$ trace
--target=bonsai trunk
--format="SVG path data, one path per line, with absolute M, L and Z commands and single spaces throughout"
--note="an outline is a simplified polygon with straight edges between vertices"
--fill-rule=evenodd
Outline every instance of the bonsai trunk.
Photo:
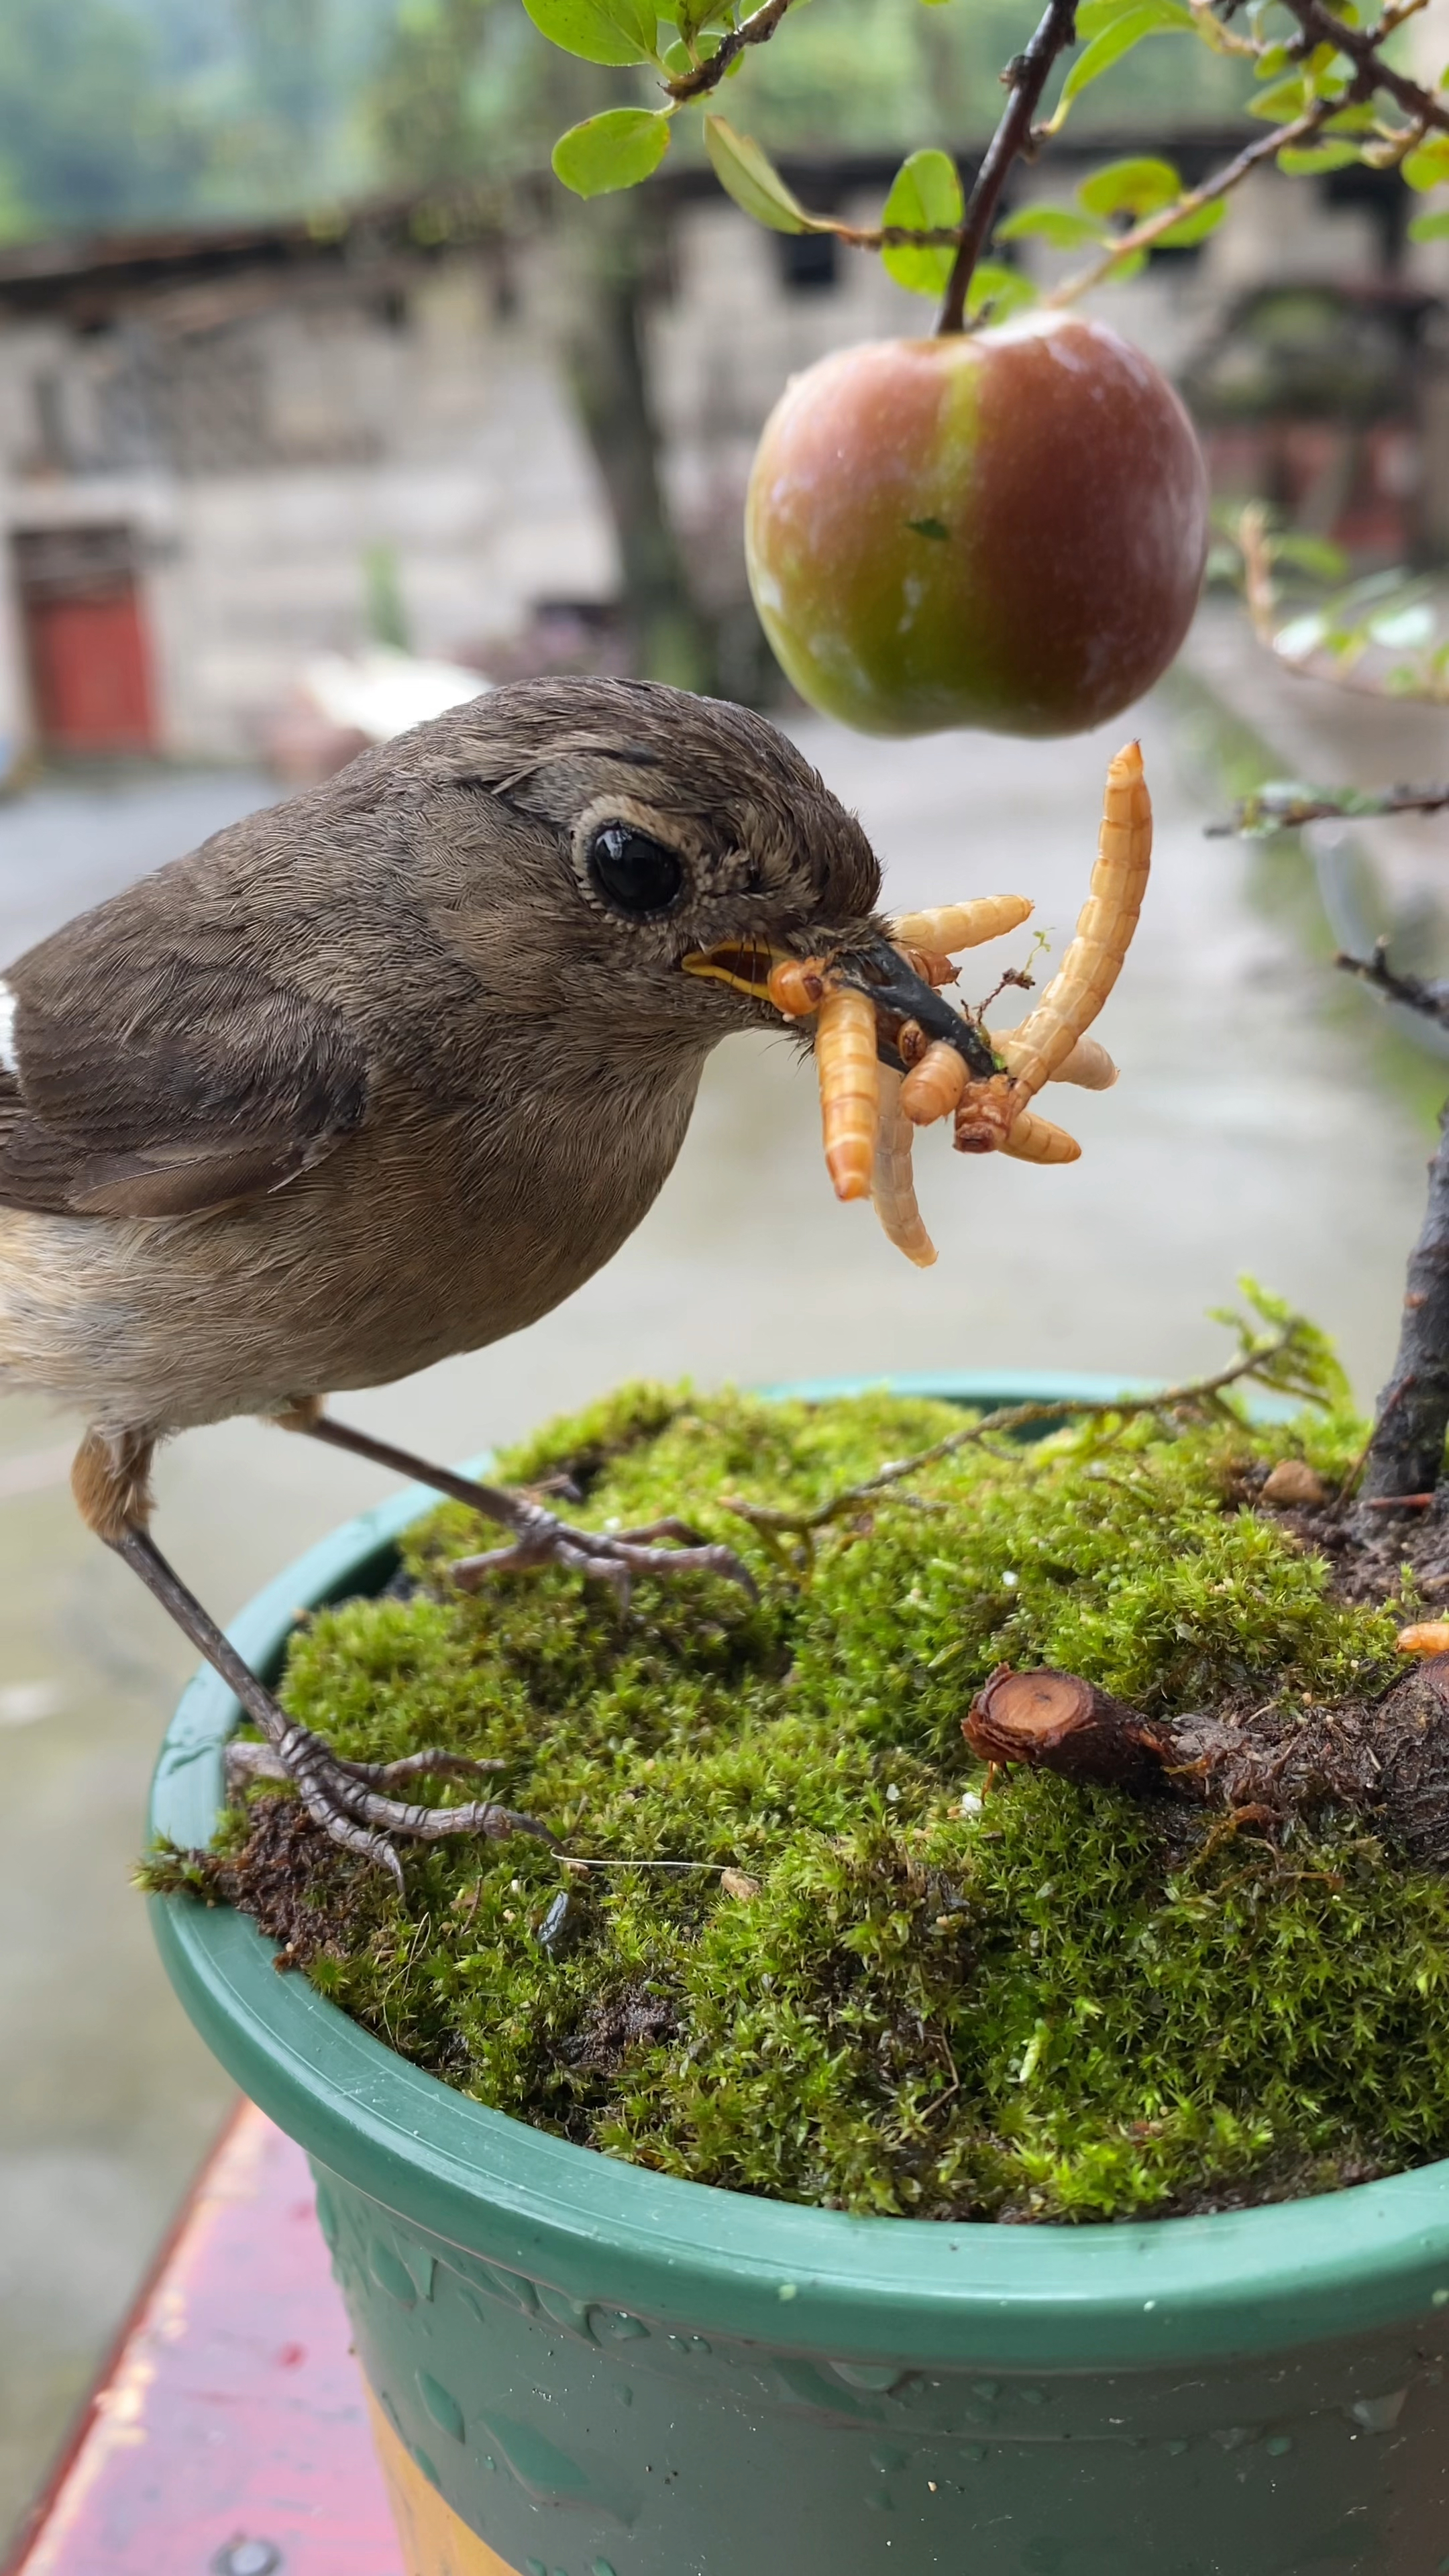
M 1365 1501 L 1421 1497 L 1435 1492 L 1443 1469 L 1446 1433 L 1449 1428 L 1449 1130 L 1442 1116 L 1440 1142 L 1429 1166 L 1428 1200 L 1422 1228 L 1409 1263 L 1400 1340 L 1392 1374 L 1380 1397 L 1362 1490 Z
M 642 211 L 629 196 L 591 206 L 569 232 L 570 267 L 577 292 L 567 340 L 567 359 L 578 411 L 601 475 L 620 554 L 625 613 L 637 667 L 644 676 L 707 692 L 715 686 L 714 657 L 709 629 L 691 596 L 683 553 L 672 527 L 660 476 L 660 442 L 648 385 L 643 326 L 647 251 Z

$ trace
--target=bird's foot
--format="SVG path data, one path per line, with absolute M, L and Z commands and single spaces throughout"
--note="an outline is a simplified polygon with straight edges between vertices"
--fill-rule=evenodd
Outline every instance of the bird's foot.
M 402 1892 L 403 1870 L 392 1837 L 428 1842 L 469 1833 L 500 1841 L 520 1832 L 552 1844 L 556 1838 L 538 1821 L 491 1800 L 476 1800 L 450 1807 L 429 1807 L 392 1798 L 387 1790 L 426 1773 L 474 1777 L 498 1771 L 503 1764 L 432 1749 L 382 1764 L 352 1762 L 336 1754 L 323 1738 L 293 1722 L 275 1742 L 238 1742 L 227 1746 L 226 1771 L 229 1791 L 263 1778 L 291 1782 L 309 1814 L 331 1840 L 387 1869 Z
M 758 1589 L 747 1566 L 725 1543 L 709 1543 L 679 1519 L 670 1517 L 626 1532 L 587 1532 L 563 1521 L 540 1506 L 515 1498 L 517 1536 L 509 1545 L 453 1562 L 450 1576 L 464 1591 L 477 1591 L 492 1575 L 555 1566 L 610 1584 L 622 1610 L 627 1607 L 635 1578 L 642 1574 L 670 1577 L 689 1572 L 707 1572 L 739 1584 L 753 1600 Z

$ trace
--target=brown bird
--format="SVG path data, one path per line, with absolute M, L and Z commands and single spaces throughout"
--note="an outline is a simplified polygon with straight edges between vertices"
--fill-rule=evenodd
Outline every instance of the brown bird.
M 0 1387 L 42 1393 L 86 1415 L 73 1486 L 88 1525 L 129 1563 L 233 1689 L 317 1822 L 337 1841 L 401 1873 L 392 1838 L 544 1829 L 491 1802 L 425 1809 L 389 1794 L 419 1772 L 487 1768 L 423 1755 L 389 1767 L 347 1764 L 284 1713 L 162 1556 L 148 1530 L 155 1445 L 185 1427 L 251 1412 L 395 1468 L 474 1505 L 509 1531 L 509 1544 L 454 1570 L 469 1585 L 493 1571 L 559 1563 L 627 1589 L 633 1575 L 701 1568 L 749 1580 L 736 1558 L 673 1522 L 612 1537 L 569 1527 L 534 1501 L 461 1478 L 326 1418 L 330 1390 L 379 1384 L 521 1329 L 556 1305 L 609 1259 L 646 1212 L 676 1160 L 707 1053 L 733 1028 L 781 1025 L 763 989 L 772 958 L 839 949 L 930 1025 L 943 1008 L 884 945 L 877 863 L 863 831 L 789 742 L 757 715 L 644 682 L 559 680 L 504 687 L 365 755 L 320 788 L 234 825 L 31 948 L 0 986 Z

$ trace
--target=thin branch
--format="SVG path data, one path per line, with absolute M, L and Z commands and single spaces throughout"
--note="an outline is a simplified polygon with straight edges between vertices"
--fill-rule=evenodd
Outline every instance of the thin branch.
M 1341 99 L 1321 101 L 1288 124 L 1270 132 L 1240 152 L 1232 162 L 1171 205 L 1147 217 L 1116 238 L 1102 259 L 1061 283 L 1042 300 L 1047 308 L 1064 308 L 1111 277 L 1124 262 L 1138 252 L 1152 247 L 1176 226 L 1202 208 L 1227 195 L 1257 168 L 1283 150 L 1310 140 L 1345 102 Z
M 965 1447 L 989 1441 L 994 1436 L 1064 1419 L 1165 1413 L 1201 1407 L 1210 1408 L 1228 1387 L 1260 1373 L 1291 1350 L 1300 1328 L 1295 1317 L 1267 1341 L 1241 1351 L 1235 1360 L 1209 1376 L 1138 1395 L 1121 1394 L 1111 1397 L 1042 1399 L 999 1408 L 909 1457 L 891 1461 L 870 1478 L 840 1491 L 807 1513 L 757 1504 L 736 1496 L 721 1496 L 722 1507 L 764 1533 L 784 1533 L 806 1537 Z
M 1075 42 L 1075 0 L 1048 0 L 1046 11 L 1024 51 L 1006 69 L 1011 95 L 977 174 L 965 212 L 956 254 L 938 326 L 938 336 L 959 333 L 965 328 L 965 308 L 970 281 L 992 225 L 1001 194 L 1013 162 L 1029 148 L 1034 117 L 1052 67 L 1061 50 Z
M 1416 1011 L 1445 1027 L 1449 1027 L 1449 981 L 1429 981 L 1392 969 L 1387 962 L 1385 941 L 1378 941 L 1367 961 L 1341 951 L 1334 959 L 1335 966 L 1356 976 L 1392 1000 Z M 1449 803 L 1448 791 L 1440 802 Z
M 746 48 L 768 42 L 784 19 L 793 0 L 764 0 L 764 5 L 738 27 L 726 33 L 714 55 L 691 70 L 665 83 L 669 97 L 682 104 L 712 92 Z
M 1207 826 L 1207 837 L 1226 837 L 1239 832 L 1292 830 L 1323 820 L 1360 820 L 1407 814 L 1434 814 L 1449 808 L 1449 785 L 1418 789 L 1406 786 L 1376 792 L 1347 789 L 1304 790 L 1266 787 L 1238 802 L 1232 822 Z M 1337 964 L 1353 965 L 1355 961 L 1339 958 Z
M 1355 65 L 1358 77 L 1350 94 L 1368 95 L 1361 82 L 1385 91 L 1410 119 L 1449 133 L 1449 108 L 1420 84 L 1383 61 L 1379 48 L 1410 10 L 1386 11 L 1378 26 L 1359 30 L 1332 14 L 1321 0 L 1283 0 L 1283 4 L 1297 21 L 1310 46 L 1328 45 Z

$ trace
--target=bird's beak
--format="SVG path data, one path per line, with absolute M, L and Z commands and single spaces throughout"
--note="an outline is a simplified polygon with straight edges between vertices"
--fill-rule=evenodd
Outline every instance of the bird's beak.
M 772 966 L 786 959 L 791 953 L 762 939 L 725 942 L 707 950 L 691 952 L 680 961 L 683 972 L 699 977 L 717 980 L 763 1003 L 769 1000 L 768 980 Z
M 929 1038 L 950 1044 L 962 1055 L 973 1078 L 988 1078 L 1000 1069 L 988 1042 L 979 1029 L 944 1000 L 940 993 L 919 976 L 889 939 L 876 935 L 836 956 L 836 976 L 868 995 L 890 1027 L 911 1019 Z

